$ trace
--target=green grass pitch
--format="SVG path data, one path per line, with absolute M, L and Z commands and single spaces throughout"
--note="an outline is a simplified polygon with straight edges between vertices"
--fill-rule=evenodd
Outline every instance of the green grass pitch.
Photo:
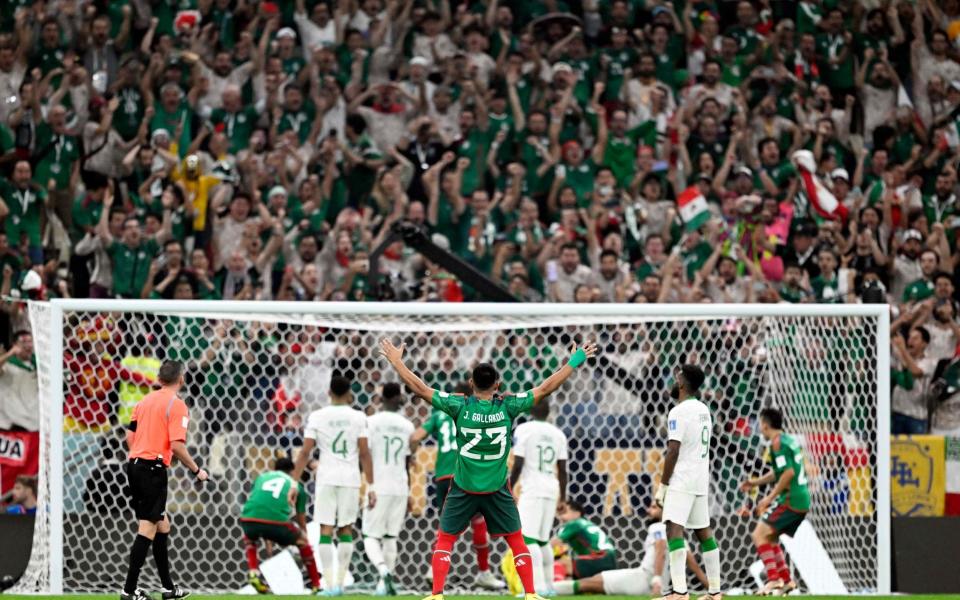
M 272 599 L 277 598 L 296 598 L 301 600 L 308 596 L 245 596 L 237 594 L 197 594 L 190 596 L 191 600 L 249 600 L 256 598 Z M 960 599 L 960 594 L 929 594 L 925 595 L 877 596 L 860 596 L 864 598 L 874 600 L 935 600 Z M 119 598 L 119 594 L 93 594 L 79 595 L 52 596 L 66 600 L 105 600 L 109 598 Z M 482 600 L 496 598 L 510 598 L 510 596 L 498 596 L 487 595 L 483 596 L 445 596 L 443 600 Z M 645 600 L 649 596 L 576 596 L 576 598 L 604 598 L 608 600 Z M 805 600 L 853 600 L 857 596 L 798 596 Z M 34 600 L 51 596 L 9 596 L 3 593 L 0 597 L 4 600 Z M 340 596 L 340 600 L 371 600 L 375 596 Z M 398 600 L 420 600 L 421 596 L 394 596 Z M 730 600 L 742 598 L 748 600 L 760 596 L 729 596 Z M 690 600 L 695 600 L 697 596 L 691 593 Z

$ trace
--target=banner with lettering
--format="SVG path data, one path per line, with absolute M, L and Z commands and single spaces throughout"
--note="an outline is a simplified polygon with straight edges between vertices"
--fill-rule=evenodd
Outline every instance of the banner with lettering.
M 891 436 L 891 482 L 892 512 L 894 517 L 915 516 L 943 516 L 945 500 L 945 441 L 942 436 L 926 435 L 914 435 L 910 436 Z
M 38 471 L 39 451 L 39 432 L 22 432 L 0 431 L 0 494 L 4 494 L 13 487 L 16 477 L 23 474 L 30 475 L 36 475 Z

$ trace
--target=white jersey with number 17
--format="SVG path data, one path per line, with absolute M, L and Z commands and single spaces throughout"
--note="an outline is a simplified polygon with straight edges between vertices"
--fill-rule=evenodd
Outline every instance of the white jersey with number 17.
M 681 402 L 670 410 L 668 417 L 668 440 L 680 442 L 679 456 L 673 473 L 669 482 L 670 489 L 697 495 L 707 495 L 709 486 L 710 442 L 712 431 L 712 422 L 709 410 L 705 404 L 693 397 Z
M 386 496 L 406 496 L 409 492 L 407 468 L 407 458 L 410 454 L 409 439 L 415 428 L 409 420 L 396 412 L 382 411 L 368 418 L 368 430 L 374 473 L 376 494 Z
M 310 413 L 304 432 L 304 438 L 315 440 L 320 453 L 319 465 L 317 469 L 317 483 L 323 485 L 359 488 L 361 483 L 359 460 L 358 440 L 368 437 L 367 417 L 360 411 L 345 405 L 331 405 Z

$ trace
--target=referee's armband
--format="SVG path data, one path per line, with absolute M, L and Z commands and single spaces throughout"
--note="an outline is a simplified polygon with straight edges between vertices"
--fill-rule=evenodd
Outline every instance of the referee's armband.
M 137 421 L 133 421 L 127 425 L 127 429 L 130 431 L 135 432 L 137 431 Z

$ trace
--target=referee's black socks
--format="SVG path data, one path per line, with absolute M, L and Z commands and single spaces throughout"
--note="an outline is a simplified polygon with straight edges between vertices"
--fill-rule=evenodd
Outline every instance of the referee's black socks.
M 158 574 L 162 585 L 165 590 L 173 590 L 174 586 L 170 573 L 168 554 L 168 541 L 169 533 L 163 533 L 157 532 L 153 541 L 153 555 Z
M 152 541 L 148 538 L 142 535 L 138 534 L 131 548 L 129 567 L 124 588 L 124 593 L 131 594 L 136 591 L 141 569 L 145 561 Z M 164 548 L 164 556 L 167 552 Z

